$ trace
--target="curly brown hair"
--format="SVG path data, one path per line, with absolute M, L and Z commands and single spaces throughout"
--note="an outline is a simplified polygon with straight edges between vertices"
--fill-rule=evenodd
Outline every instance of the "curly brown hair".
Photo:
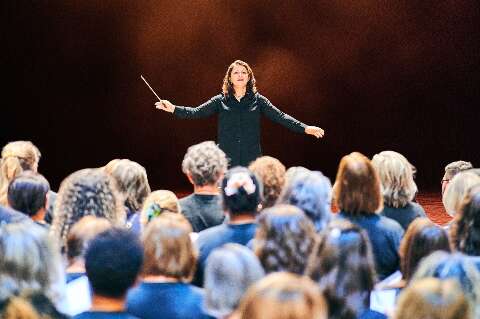
M 259 177 L 263 184 L 263 198 L 262 207 L 267 208 L 272 207 L 276 202 L 285 184 L 285 175 L 286 169 L 284 165 L 277 159 L 269 156 L 262 156 L 250 164 L 248 168 L 255 174 Z
M 258 219 L 258 226 L 254 242 L 254 250 L 264 268 L 266 273 L 285 271 L 298 274 L 303 274 L 308 261 L 308 257 L 315 243 L 316 236 L 315 227 L 308 217 L 297 207 L 290 205 L 278 205 L 267 209 L 262 212 Z
M 247 71 L 249 79 L 247 83 L 246 92 L 257 93 L 256 82 L 252 69 L 246 62 L 239 60 L 235 60 L 228 68 L 224 78 L 222 87 L 222 91 L 225 96 L 234 96 L 234 89 L 231 82 L 231 74 L 234 66 L 239 65 L 245 67 Z

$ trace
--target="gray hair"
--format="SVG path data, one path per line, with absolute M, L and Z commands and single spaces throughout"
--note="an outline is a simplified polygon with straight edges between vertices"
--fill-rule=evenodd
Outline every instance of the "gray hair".
M 468 162 L 460 160 L 458 161 L 452 162 L 445 166 L 445 173 L 443 179 L 444 180 L 451 180 L 454 176 L 460 172 L 473 168 L 472 162 Z
M 442 201 L 446 211 L 449 215 L 453 217 L 459 211 L 464 200 L 470 188 L 480 183 L 480 177 L 477 175 L 468 171 L 464 171 L 455 175 L 450 182 L 445 190 L 442 197 Z
M 189 147 L 184 157 L 182 164 L 182 171 L 186 174 L 190 174 L 195 185 L 202 186 L 215 184 L 228 168 L 228 161 L 224 152 L 212 141 L 207 141 Z
M 379 175 L 382 187 L 382 191 L 384 202 L 386 205 L 397 208 L 405 207 L 410 201 L 412 201 L 417 191 L 418 190 L 413 178 L 413 167 L 403 155 L 397 152 L 391 151 L 384 151 L 373 156 L 372 160 L 372 164 L 377 171 Z
M 27 221 L 19 223 L 7 224 L 0 227 L 0 301 L 3 301 L 13 295 L 17 295 L 25 291 L 38 291 L 43 293 L 53 302 L 59 302 L 62 296 L 61 284 L 64 280 L 61 257 L 56 245 L 51 240 L 48 235 L 48 231 L 42 227 L 30 221 Z
M 258 259 L 252 251 L 245 247 L 237 244 L 227 244 L 211 252 L 207 260 L 205 272 L 205 281 L 204 286 L 206 295 L 205 298 L 205 307 L 209 314 L 216 317 L 223 317 L 232 313 L 238 306 L 243 295 L 252 284 L 264 277 L 265 273 Z

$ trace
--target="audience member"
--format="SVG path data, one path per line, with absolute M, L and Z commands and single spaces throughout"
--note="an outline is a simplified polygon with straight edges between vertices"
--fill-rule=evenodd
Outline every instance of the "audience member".
M 319 232 L 323 230 L 331 219 L 331 210 L 332 188 L 330 180 L 318 171 L 310 171 L 306 170 L 295 173 L 295 176 L 291 177 L 286 184 L 278 200 L 278 203 L 293 205 L 301 209 L 314 224 L 316 231 Z
M 250 286 L 264 276 L 264 271 L 259 261 L 250 249 L 241 245 L 235 244 L 227 244 L 212 252 L 207 260 L 205 271 L 205 306 L 208 313 L 216 318 L 225 319 L 232 317 L 233 312 L 238 306 L 242 297 Z
M 13 179 L 9 185 L 8 190 L 8 205 L 12 208 L 23 213 L 33 220 L 36 224 L 46 227 L 48 227 L 45 221 L 45 217 L 47 209 L 47 195 L 50 189 L 50 186 L 47 180 L 41 175 L 32 171 L 25 171 Z
M 272 273 L 249 288 L 236 313 L 238 319 L 328 319 L 328 308 L 324 298 L 318 286 L 308 278 L 288 273 L 281 273 Z
M 387 217 L 381 216 L 377 214 L 383 207 L 380 182 L 379 178 L 369 159 L 360 153 L 355 152 L 343 157 L 340 163 L 334 188 L 334 198 L 336 205 L 340 210 L 339 217 L 347 219 L 366 230 L 370 239 L 375 259 L 376 271 L 381 281 L 399 269 L 399 262 L 398 249 L 404 232 L 401 226 L 395 221 Z
M 384 151 L 373 156 L 372 160 L 372 164 L 377 171 L 379 175 L 382 187 L 384 207 L 380 214 L 396 221 L 406 230 L 408 226 L 415 218 L 422 217 L 426 217 L 424 209 L 418 203 L 412 202 L 417 192 L 417 187 L 414 181 L 413 176 L 412 166 L 406 158 L 402 154 L 392 151 Z
M 222 198 L 223 208 L 229 217 L 229 222 L 205 230 L 199 233 L 196 243 L 199 248 L 199 257 L 197 265 L 197 271 L 195 275 L 194 284 L 199 286 L 203 286 L 203 275 L 206 260 L 211 252 L 215 249 L 227 243 L 235 243 L 243 245 L 247 245 L 253 238 L 255 234 L 256 228 L 255 218 L 257 213 L 258 207 L 261 202 L 262 190 L 262 186 L 253 173 L 246 168 L 240 167 L 236 167 L 228 170 L 222 181 Z
M 459 160 L 461 161 L 457 161 L 449 163 L 445 168 L 445 173 L 441 181 L 442 189 L 442 194 L 444 193 L 449 183 L 454 176 L 459 173 L 473 168 L 473 165 L 469 162 L 463 161 Z
M 310 254 L 315 242 L 316 236 L 314 225 L 300 209 L 294 206 L 288 205 L 279 205 L 264 209 L 258 219 L 258 225 L 254 241 L 254 250 L 263 266 L 266 273 L 285 271 L 301 275 L 303 274 Z
M 376 278 L 373 257 L 367 233 L 347 220 L 338 219 L 333 221 L 322 235 L 319 241 L 315 246 L 309 260 L 306 274 L 319 284 L 329 304 L 329 318 L 333 319 L 378 318 L 387 318 L 380 313 L 370 310 L 369 296 L 374 287 Z
M 105 171 L 113 177 L 116 183 L 118 191 L 123 199 L 123 202 L 126 209 L 127 227 L 131 228 L 136 234 L 140 234 L 140 230 L 139 213 L 144 201 L 151 192 L 145 168 L 136 162 L 126 159 L 116 159 L 111 161 L 104 167 Z
M 130 291 L 127 300 L 127 309 L 129 313 L 143 319 L 154 319 L 158 318 L 169 319 L 182 319 L 209 318 L 202 310 L 204 295 L 200 289 L 189 284 L 194 273 L 197 255 L 189 235 L 192 230 L 188 221 L 181 214 L 163 213 L 148 224 L 143 234 L 144 254 L 144 265 L 142 273 L 143 277 L 141 284 Z
M 147 198 L 144 203 L 140 216 L 140 220 L 141 228 L 145 229 L 146 225 L 155 218 L 166 212 L 180 214 L 181 210 L 177 196 L 172 192 L 168 190 L 158 190 L 151 193 Z
M 470 188 L 480 183 L 480 177 L 477 175 L 468 171 L 467 171 L 456 174 L 451 180 L 442 197 L 442 201 L 446 211 L 450 216 L 454 217 L 460 209 L 465 197 L 468 192 Z
M 85 169 L 76 172 L 67 177 L 62 183 L 60 187 L 54 210 L 54 218 L 51 229 L 51 232 L 55 238 L 59 240 L 63 252 L 65 248 L 67 238 L 71 227 L 84 216 L 91 215 L 98 217 L 103 217 L 110 221 L 114 225 L 124 225 L 125 219 L 125 210 L 122 205 L 121 198 L 117 191 L 112 178 L 102 170 L 98 169 Z
M 407 287 L 400 297 L 394 319 L 468 319 L 473 318 L 469 304 L 458 284 L 452 280 L 443 281 L 433 278 L 427 278 L 418 281 Z
M 220 201 L 220 195 L 218 185 L 219 181 L 223 178 L 228 166 L 228 161 L 224 152 L 212 141 L 207 141 L 189 147 L 184 157 L 182 164 L 182 170 L 194 188 L 194 192 L 180 200 L 180 204 L 182 213 L 188 220 L 192 226 L 193 232 L 199 232 L 205 229 L 221 224 L 225 217 Z
M 248 168 L 259 178 L 263 186 L 263 192 L 262 209 L 272 207 L 276 202 L 285 184 L 285 178 L 286 168 L 278 159 L 268 156 L 263 156 L 258 158 L 250 164 Z
M 143 248 L 136 235 L 131 232 L 124 229 L 116 228 L 111 228 L 97 235 L 90 243 L 85 254 L 85 266 L 88 278 L 93 292 L 92 305 L 91 309 L 74 317 L 74 319 L 95 319 L 120 318 L 125 319 L 136 318 L 125 312 L 125 302 L 128 289 L 134 285 L 142 266 L 143 260 Z

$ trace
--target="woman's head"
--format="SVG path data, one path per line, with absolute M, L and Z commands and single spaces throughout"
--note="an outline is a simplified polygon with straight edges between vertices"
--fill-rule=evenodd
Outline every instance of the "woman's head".
M 141 212 L 140 221 L 141 225 L 144 227 L 152 220 L 157 217 L 166 212 L 175 213 L 180 213 L 181 211 L 178 198 L 174 193 L 168 190 L 158 190 L 153 192 L 147 197 L 145 201 Z
M 439 250 L 450 252 L 449 240 L 446 231 L 441 227 L 436 225 L 427 218 L 416 218 L 409 226 L 401 242 L 399 250 L 400 260 L 400 265 L 403 277 L 406 281 L 410 280 L 422 258 L 426 257 L 433 252 Z
M 21 212 L 22 212 L 32 218 L 38 214 L 43 208 L 43 215 L 45 214 L 47 202 L 47 194 L 50 190 L 50 186 L 47 180 L 41 175 L 32 171 L 25 171 L 12 180 L 8 188 L 8 203 L 10 207 Z
M 277 200 L 279 196 L 285 183 L 285 174 L 286 170 L 284 165 L 277 159 L 269 156 L 263 156 L 258 158 L 253 162 L 249 165 L 249 169 L 262 181 L 263 187 L 263 195 L 262 208 L 267 208 L 273 206 Z
M 205 270 L 205 280 L 204 284 L 205 294 L 205 304 L 208 311 L 212 316 L 219 317 L 225 317 L 232 313 L 237 307 L 244 294 L 250 286 L 264 276 L 264 271 L 259 261 L 255 255 L 251 250 L 244 246 L 236 244 L 227 244 L 215 250 L 208 257 Z
M 337 207 L 344 212 L 350 214 L 371 214 L 380 211 L 383 207 L 383 200 L 381 192 L 380 180 L 376 171 L 372 165 L 369 159 L 357 151 L 343 157 L 340 162 L 333 191 L 333 196 Z
M 315 229 L 313 224 L 303 212 L 297 207 L 289 205 L 277 205 L 262 211 L 258 219 L 258 225 L 254 243 L 254 250 L 267 273 L 273 272 L 284 271 L 299 274 L 303 274 L 311 251 L 314 245 L 316 237 Z
M 218 181 L 224 174 L 228 166 L 228 161 L 224 152 L 212 141 L 207 141 L 189 147 L 184 157 L 182 164 L 182 170 L 191 180 L 193 184 L 197 186 L 216 185 Z
M 84 216 L 91 215 L 105 218 L 115 225 L 122 225 L 125 220 L 125 210 L 117 190 L 113 179 L 101 169 L 85 169 L 76 172 L 67 177 L 61 184 L 55 204 L 54 211 L 54 216 L 51 229 L 52 234 L 59 239 L 62 247 L 65 247 L 67 237 L 71 227 Z
M 305 273 L 320 285 L 329 303 L 330 315 L 336 318 L 347 318 L 359 315 L 358 311 L 368 308 L 368 297 L 375 284 L 375 274 L 373 256 L 368 236 L 364 230 L 345 220 L 334 220 L 322 234 L 312 253 Z
M 249 288 L 241 303 L 237 311 L 239 319 L 287 319 L 291 318 L 308 319 L 328 319 L 328 309 L 325 300 L 316 284 L 312 282 L 309 278 L 287 273 L 272 273 Z
M 450 181 L 443 194 L 442 199 L 445 209 L 448 214 L 453 217 L 459 210 L 469 189 L 475 185 L 480 184 L 480 177 L 473 173 L 467 171 L 465 172 L 461 172 L 455 175 Z
M 156 218 L 148 224 L 142 236 L 144 247 L 144 259 L 143 276 L 165 276 L 174 278 L 180 281 L 187 282 L 191 280 L 194 273 L 197 259 L 197 253 L 193 246 L 192 242 L 189 235 L 192 231 L 191 224 L 180 214 L 169 213 L 167 212 Z
M 394 319 L 467 319 L 472 318 L 469 304 L 458 284 L 452 280 L 443 281 L 435 278 L 425 278 L 414 283 L 406 288 L 401 294 L 398 301 Z
M 417 187 L 414 181 L 413 176 L 412 166 L 402 154 L 392 151 L 384 151 L 372 157 L 372 164 L 378 172 L 381 181 L 384 203 L 389 206 L 397 208 L 405 207 L 414 197 L 417 191 Z
M 332 187 L 329 179 L 320 172 L 319 171 L 307 171 L 296 174 L 296 176 L 290 179 L 284 188 L 278 202 L 281 203 L 293 205 L 303 210 L 314 224 L 317 231 L 318 232 L 324 229 L 330 220 L 331 214 L 331 207 Z
M 146 171 L 144 167 L 133 161 L 126 159 L 116 159 L 109 162 L 105 167 L 105 171 L 113 177 L 116 183 L 118 190 L 123 197 L 125 206 L 133 213 L 140 210 L 146 197 L 150 194 L 151 190 L 149 185 Z
M 221 184 L 222 186 L 222 197 L 224 210 L 229 212 L 230 215 L 242 213 L 256 214 L 259 205 L 262 199 L 263 187 L 261 183 L 251 171 L 243 167 L 235 167 L 226 172 Z
M 228 68 L 226 74 L 224 78 L 222 87 L 222 91 L 225 96 L 233 96 L 235 92 L 234 91 L 234 86 L 246 86 L 247 93 L 248 92 L 256 93 L 256 81 L 252 70 L 248 64 L 240 60 L 235 60 Z M 242 79 L 242 81 L 239 80 Z
M 450 229 L 451 233 L 450 233 L 453 246 L 456 250 L 468 255 L 475 256 L 480 256 L 480 184 L 470 189 L 465 198 L 458 212 Z

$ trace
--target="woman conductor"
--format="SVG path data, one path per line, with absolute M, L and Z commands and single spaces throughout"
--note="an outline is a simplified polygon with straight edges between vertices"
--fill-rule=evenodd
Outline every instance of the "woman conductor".
M 256 83 L 251 67 L 245 62 L 236 59 L 229 67 L 223 82 L 222 93 L 213 97 L 201 105 L 194 108 L 174 105 L 165 99 L 155 103 L 156 108 L 173 113 L 177 118 L 193 119 L 206 117 L 218 113 L 218 142 L 220 147 L 230 159 L 230 167 L 239 165 L 246 166 L 261 155 L 260 138 L 260 118 L 262 114 L 274 121 L 296 132 L 309 134 L 319 138 L 324 136 L 324 130 L 315 126 L 308 126 L 276 108 L 268 99 L 258 93 L 255 84 Z

